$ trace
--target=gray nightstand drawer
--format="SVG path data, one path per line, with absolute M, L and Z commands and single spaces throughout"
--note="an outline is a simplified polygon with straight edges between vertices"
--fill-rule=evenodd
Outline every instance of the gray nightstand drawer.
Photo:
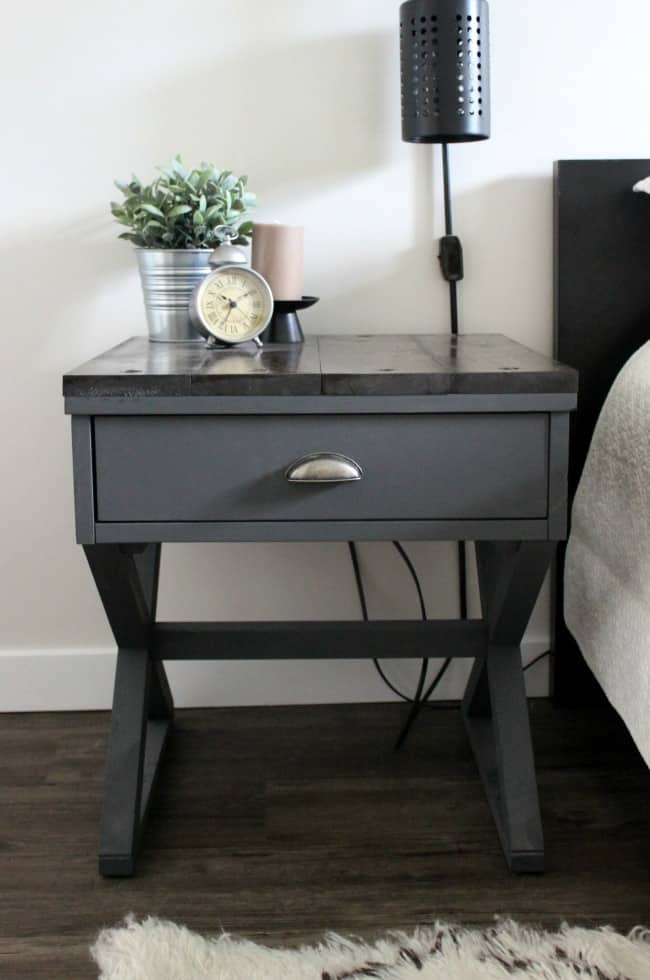
M 548 416 L 544 414 L 509 414 L 269 416 L 131 416 L 97 417 L 94 422 L 97 521 L 103 522 L 471 519 L 544 518 L 547 513 L 548 475 Z M 363 478 L 347 483 L 289 483 L 285 474 L 289 466 L 304 455 L 326 451 L 340 453 L 358 462 Z

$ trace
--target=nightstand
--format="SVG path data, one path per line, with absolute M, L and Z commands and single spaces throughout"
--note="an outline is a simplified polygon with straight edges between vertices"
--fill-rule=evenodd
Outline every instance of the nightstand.
M 72 420 L 76 529 L 119 648 L 99 844 L 99 871 L 105 875 L 132 875 L 161 754 L 172 725 L 173 701 L 163 666 L 166 660 L 400 657 L 465 657 L 475 660 L 461 710 L 509 867 L 518 872 L 543 870 L 543 837 L 519 645 L 558 541 L 566 537 L 569 412 L 576 406 L 577 373 L 500 335 L 312 336 L 304 344 L 208 351 L 200 344 L 157 344 L 135 337 L 63 377 L 64 405 Z M 163 542 L 409 540 L 474 540 L 483 618 L 466 620 L 350 622 L 159 622 L 155 616 L 160 549 Z

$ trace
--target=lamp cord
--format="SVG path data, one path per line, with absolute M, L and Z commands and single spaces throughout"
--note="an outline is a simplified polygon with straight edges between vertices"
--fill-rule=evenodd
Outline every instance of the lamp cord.
M 445 233 L 448 237 L 453 235 L 453 221 L 449 151 L 447 143 L 442 143 L 442 152 Z M 457 544 L 458 558 L 459 619 L 467 619 L 467 562 L 465 542 L 460 540 Z M 450 310 L 450 328 L 452 336 L 458 336 L 459 330 L 457 284 L 456 280 L 449 280 Z
M 399 690 L 386 675 L 379 661 L 374 657 L 373 662 L 379 675 L 388 688 L 398 697 L 412 706 L 395 745 L 396 750 L 401 747 L 423 706 L 435 707 L 429 700 L 450 666 L 451 660 L 446 659 L 426 689 L 428 659 L 424 658 L 421 663 L 420 672 L 415 692 L 412 697 Z M 453 221 L 449 149 L 447 143 L 442 143 L 442 159 L 445 235 L 453 237 Z M 459 618 L 466 621 L 468 614 L 467 579 L 467 560 L 466 545 L 464 541 L 457 541 L 458 563 L 458 596 Z M 349 546 L 363 618 L 368 621 L 367 603 L 359 563 L 357 548 L 355 542 L 349 542 Z M 446 276 L 449 287 L 450 319 L 450 332 L 455 338 L 459 333 L 459 323 L 457 279 Z M 407 553 L 399 542 L 392 542 L 407 567 L 416 587 L 423 621 L 427 619 L 425 603 L 420 583 L 414 567 Z M 524 672 L 551 653 L 547 651 L 535 658 L 523 668 Z M 461 269 L 459 278 L 462 278 L 462 254 L 461 250 Z
M 417 685 L 413 697 L 406 695 L 393 684 L 386 675 L 378 660 L 373 657 L 373 663 L 379 675 L 390 690 L 400 698 L 412 706 L 395 743 L 395 749 L 399 750 L 406 739 L 423 706 L 432 707 L 429 699 L 440 683 L 452 662 L 449 658 L 445 660 L 425 691 L 428 671 L 428 658 L 422 658 Z M 442 143 L 442 152 L 445 231 L 446 236 L 453 236 L 453 219 L 448 144 Z M 465 542 L 459 540 L 457 544 L 458 562 L 459 619 L 467 619 L 467 564 Z M 368 620 L 367 602 L 360 570 L 357 548 L 355 542 L 348 542 L 363 619 Z M 422 620 L 427 621 L 426 608 L 420 583 L 414 567 L 403 546 L 394 540 L 393 545 L 405 564 L 414 582 L 419 600 Z M 457 285 L 455 279 L 449 279 L 450 313 L 450 328 L 452 336 L 457 336 L 459 331 Z
M 426 607 L 422 590 L 416 571 L 408 555 L 402 545 L 398 542 L 394 540 L 393 545 L 402 559 L 408 569 L 416 588 L 420 605 L 421 617 L 423 621 L 427 621 L 427 616 Z M 428 658 L 423 658 L 421 662 L 419 678 L 415 693 L 413 699 L 415 704 L 419 703 L 422 697 L 422 692 L 427 679 L 428 667 Z M 400 738 L 396 744 L 396 750 L 400 747 L 401 743 Z
M 451 189 L 448 145 L 443 142 L 442 150 L 444 202 L 445 233 L 448 237 L 453 235 L 453 223 Z M 450 316 L 451 335 L 457 336 L 459 331 L 457 285 L 456 280 L 449 280 Z
M 446 658 L 427 688 L 424 690 L 428 666 L 428 658 L 422 659 L 417 688 L 414 696 L 407 695 L 393 684 L 384 671 L 378 659 L 373 657 L 373 663 L 379 676 L 388 688 L 401 700 L 412 705 L 411 710 L 399 734 L 395 744 L 395 750 L 401 748 L 414 722 L 422 708 L 438 709 L 447 705 L 429 702 L 431 697 L 451 664 L 451 658 Z M 367 601 L 361 573 L 357 546 L 355 542 L 349 541 L 348 543 L 363 620 L 369 621 Z M 423 621 L 428 620 L 423 592 L 417 573 L 406 551 L 399 542 L 394 541 L 393 544 L 409 570 L 417 591 Z M 523 667 L 524 673 L 550 655 L 552 651 L 548 650 L 536 656 Z
M 439 684 L 451 663 L 451 659 L 447 658 L 425 691 L 428 669 L 428 658 L 422 658 L 416 692 L 412 697 L 399 690 L 387 677 L 378 659 L 373 657 L 373 663 L 379 675 L 388 688 L 398 697 L 411 705 L 411 709 L 395 743 L 395 751 L 399 750 L 404 742 L 423 705 L 432 708 L 438 706 L 430 703 L 429 699 Z M 362 615 L 364 622 L 369 620 L 367 601 L 360 568 L 357 546 L 355 542 L 348 543 Z M 394 541 L 393 545 L 409 571 L 415 585 L 419 601 L 422 621 L 427 621 L 426 606 L 419 578 L 410 558 L 401 543 Z
M 442 150 L 443 178 L 444 204 L 445 230 L 445 235 L 453 235 L 452 205 L 448 144 L 442 143 Z

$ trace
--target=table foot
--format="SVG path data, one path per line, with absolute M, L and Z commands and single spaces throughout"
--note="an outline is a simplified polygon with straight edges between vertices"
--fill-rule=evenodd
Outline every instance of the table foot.
M 161 549 L 159 544 L 135 545 L 88 545 L 84 549 L 118 646 L 118 650 L 99 838 L 99 872 L 105 876 L 129 876 L 134 873 L 137 855 L 164 749 L 173 720 L 173 700 L 163 663 L 151 659 L 152 627 L 155 621 Z
M 508 866 L 515 873 L 540 872 L 544 870 L 544 847 L 531 737 L 519 648 L 501 650 L 491 649 L 484 660 L 476 662 L 462 709 L 463 719 Z
M 462 704 L 463 719 L 508 866 L 514 873 L 536 873 L 544 870 L 544 844 L 530 725 L 521 657 L 520 642 L 554 552 L 554 544 L 547 542 L 477 543 L 477 564 L 482 607 L 488 630 L 487 647 L 484 656 L 475 660 Z
M 160 678 L 161 665 L 151 662 L 148 651 L 121 649 L 118 654 L 104 790 L 104 800 L 100 824 L 99 847 L 99 872 L 105 876 L 129 876 L 134 873 L 137 854 L 167 738 L 172 724 L 171 714 L 161 718 L 161 706 L 164 702 Z

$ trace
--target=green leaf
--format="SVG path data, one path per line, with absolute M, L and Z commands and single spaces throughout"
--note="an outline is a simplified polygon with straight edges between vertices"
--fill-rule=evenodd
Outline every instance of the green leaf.
M 207 203 L 206 198 L 204 194 L 200 194 L 199 204 L 199 208 L 201 212 L 205 212 L 206 211 Z
M 204 225 L 204 214 L 198 210 L 194 212 L 193 221 L 194 225 Z
M 140 204 L 140 209 L 145 211 L 150 214 L 154 215 L 157 217 L 164 218 L 164 214 L 160 209 L 153 205 L 148 203 Z
M 189 206 L 184 204 L 180 204 L 175 206 L 167 213 L 166 218 L 174 218 L 188 213 L 192 211 L 192 208 Z

